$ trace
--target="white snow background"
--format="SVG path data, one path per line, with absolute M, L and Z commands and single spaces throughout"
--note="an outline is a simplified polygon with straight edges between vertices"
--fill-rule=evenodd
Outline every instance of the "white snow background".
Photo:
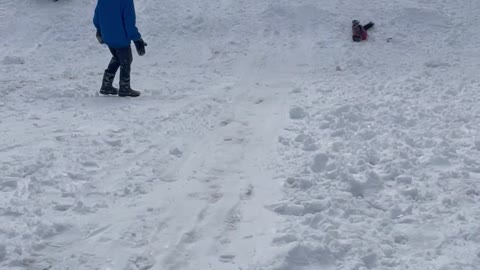
M 98 96 L 102 74 L 110 58 L 108 50 L 96 42 L 92 19 L 95 0 L 0 0 L 0 269 L 11 270 L 374 270 L 480 270 L 480 1 L 476 0 L 295 0 L 136 0 L 138 26 L 148 44 L 146 56 L 133 59 L 132 87 L 144 92 L 138 99 Z M 366 43 L 351 42 L 351 19 L 377 23 Z

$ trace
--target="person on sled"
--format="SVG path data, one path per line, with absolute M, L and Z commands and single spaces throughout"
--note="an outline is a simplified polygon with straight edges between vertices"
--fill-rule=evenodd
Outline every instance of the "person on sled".
M 353 20 L 352 23 L 352 37 L 354 42 L 359 42 L 364 41 L 368 39 L 368 33 L 367 31 L 374 26 L 374 23 L 373 22 L 369 22 L 369 23 L 365 25 L 361 25 L 359 21 L 357 20 Z

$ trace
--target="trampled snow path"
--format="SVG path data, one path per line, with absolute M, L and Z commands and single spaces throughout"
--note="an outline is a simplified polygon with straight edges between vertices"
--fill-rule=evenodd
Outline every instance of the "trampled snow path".
M 147 58 L 135 57 L 133 82 L 145 94 L 139 99 L 100 98 L 95 92 L 108 57 L 106 49 L 95 43 L 91 21 L 94 1 L 0 1 L 0 39 L 3 43 L 0 52 L 0 269 L 203 270 L 301 270 L 336 269 L 340 270 L 393 269 L 471 270 L 479 268 L 480 134 L 478 27 L 479 1 L 337 1 L 323 4 L 313 0 L 164 1 L 136 0 L 140 28 L 149 44 Z M 351 44 L 348 25 L 352 18 L 377 22 L 369 43 Z
M 2 217 L 8 222 L 4 227 L 10 238 L 8 242 L 15 250 L 9 248 L 8 267 L 39 269 L 96 269 L 192 269 L 199 266 L 203 269 L 226 269 L 263 259 L 264 253 L 257 250 L 268 250 L 276 227 L 274 214 L 264 207 L 279 192 L 279 185 L 273 180 L 278 132 L 278 123 L 283 123 L 289 114 L 285 99 L 286 88 L 256 85 L 259 70 L 251 70 L 236 81 L 227 82 L 211 88 L 208 96 L 180 97 L 176 100 L 151 97 L 128 100 L 101 97 L 57 98 L 39 102 L 25 98 L 34 113 L 7 117 L 3 122 L 7 136 L 19 130 L 48 135 L 40 138 L 6 136 L 13 142 L 1 150 L 7 177 L 2 183 L 2 191 L 9 195 Z M 90 122 L 98 116 L 94 126 Z
M 126 130 L 109 130 L 105 144 L 115 147 L 125 157 L 115 157 L 116 162 L 104 167 L 101 160 L 90 161 L 82 164 L 90 171 L 88 179 L 105 179 L 98 183 L 92 183 L 85 192 L 81 202 L 59 204 L 58 212 L 78 209 L 85 214 L 92 210 L 95 215 L 76 217 L 69 223 L 70 238 L 63 234 L 59 237 L 51 238 L 45 254 L 56 254 L 51 259 L 57 267 L 80 267 L 87 270 L 100 265 L 114 269 L 155 266 L 154 269 L 191 269 L 198 267 L 205 269 L 231 269 L 232 265 L 241 265 L 253 258 L 263 256 L 256 251 L 265 243 L 270 243 L 273 237 L 274 219 L 267 209 L 259 207 L 266 198 L 270 199 L 277 188 L 272 180 L 270 159 L 274 157 L 277 134 L 276 118 L 285 118 L 288 106 L 282 106 L 283 101 L 278 90 L 271 93 L 266 89 L 260 97 L 241 90 L 250 88 L 242 82 L 242 88 L 235 86 L 227 87 L 236 97 L 230 101 L 215 101 L 209 109 L 214 112 L 212 127 L 188 141 L 195 143 L 169 149 L 163 138 L 154 140 L 163 135 L 176 136 L 177 132 L 166 125 L 160 134 L 152 132 L 142 144 L 131 147 L 120 139 Z M 195 120 L 195 113 L 207 117 L 202 111 L 209 101 L 195 100 L 201 107 L 189 104 L 194 109 L 178 108 L 192 113 L 188 116 L 181 114 L 185 121 L 175 117 L 159 122 L 158 128 L 168 121 L 173 121 L 175 126 L 188 126 L 198 132 L 202 129 L 190 121 Z M 88 209 L 87 205 L 98 204 L 99 199 L 106 209 Z M 81 181 L 82 175 L 70 174 L 71 179 Z M 94 252 L 89 252 L 90 246 L 95 246 Z M 100 262 L 106 258 L 108 262 Z

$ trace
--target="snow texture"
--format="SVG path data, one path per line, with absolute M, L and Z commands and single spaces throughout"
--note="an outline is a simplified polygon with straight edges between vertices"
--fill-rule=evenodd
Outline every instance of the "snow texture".
M 148 44 L 146 57 L 134 57 L 132 87 L 144 91 L 140 98 L 101 97 L 97 93 L 103 71 L 109 60 L 108 49 L 97 43 L 91 20 L 96 1 L 1 0 L 0 5 L 0 187 L 0 269 L 25 270 L 150 270 L 387 270 L 477 270 L 480 264 L 480 77 L 479 32 L 480 0 L 401 1 L 227 0 L 218 1 L 182 0 L 136 0 L 138 26 Z M 350 33 L 351 19 L 376 22 L 367 42 L 352 43 Z

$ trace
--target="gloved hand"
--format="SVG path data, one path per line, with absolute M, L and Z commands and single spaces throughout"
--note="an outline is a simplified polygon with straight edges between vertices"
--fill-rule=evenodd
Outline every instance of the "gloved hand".
M 103 38 L 102 37 L 100 31 L 97 31 L 96 36 L 97 39 L 100 44 L 104 44 Z
M 145 55 L 145 48 L 147 45 L 147 43 L 142 39 L 135 41 L 134 42 L 138 55 L 141 56 Z

